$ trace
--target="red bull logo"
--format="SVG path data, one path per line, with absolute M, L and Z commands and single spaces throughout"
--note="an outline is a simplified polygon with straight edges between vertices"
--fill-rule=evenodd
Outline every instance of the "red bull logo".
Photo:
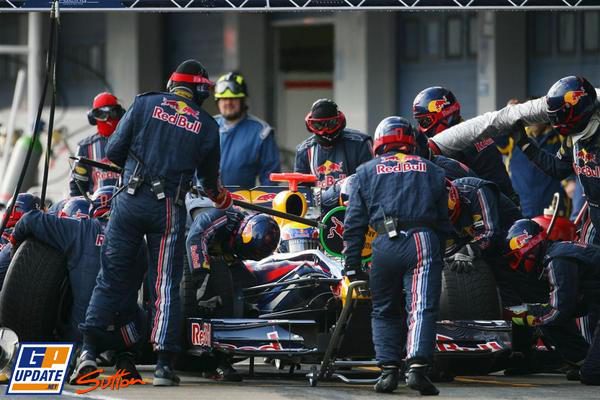
M 526 245 L 530 240 L 532 237 L 529 233 L 525 231 L 524 233 L 515 237 L 510 240 L 509 245 L 510 249 L 513 250 L 520 249 Z
M 431 112 L 436 112 L 438 113 L 442 111 L 445 106 L 450 105 L 450 103 L 445 96 L 441 99 L 435 100 L 429 102 L 428 107 L 428 111 Z
M 344 172 L 343 167 L 343 162 L 337 163 L 328 160 L 316 168 L 315 172 L 319 175 L 329 175 L 335 173 L 342 173 Z
M 333 225 L 329 230 L 327 237 L 329 239 L 335 238 L 336 234 L 339 238 L 343 239 L 344 228 L 343 221 L 334 216 L 330 219 L 333 224 Z
M 410 163 L 406 162 L 399 162 L 395 165 L 376 164 L 376 173 L 379 174 L 399 173 L 414 172 L 427 172 L 427 166 L 425 162 Z
M 587 93 L 582 89 L 578 90 L 572 91 L 565 93 L 564 98 L 565 103 L 570 104 L 568 105 L 574 106 L 578 103 L 581 97 L 587 96 Z
M 194 115 L 194 112 L 198 117 L 198 111 L 192 109 L 183 102 L 171 100 L 163 99 L 163 103 L 160 103 L 175 110 L 176 114 L 169 114 L 161 106 L 155 106 L 151 117 L 159 120 L 184 129 L 193 133 L 198 134 L 202 125 L 200 121 L 196 120 L 189 120 L 187 115 Z M 183 103 L 186 107 L 180 105 L 179 103 Z
M 259 203 L 272 202 L 275 197 L 276 197 L 276 193 L 268 193 L 258 194 L 255 198 L 253 192 L 253 202 L 255 203 Z
M 182 101 L 175 100 L 171 100 L 163 98 L 161 105 L 169 107 L 174 110 L 175 110 L 177 114 L 184 115 L 188 115 L 197 119 L 199 118 L 199 111 L 196 110 L 189 106 L 186 102 Z
M 584 149 L 581 150 L 580 150 L 576 153 L 576 157 L 578 160 L 582 160 L 583 162 L 587 164 L 587 163 L 596 162 L 596 155 L 592 153 L 590 153 Z
M 232 199 L 244 201 L 247 201 L 247 199 L 242 195 L 235 192 L 231 192 L 231 195 Z

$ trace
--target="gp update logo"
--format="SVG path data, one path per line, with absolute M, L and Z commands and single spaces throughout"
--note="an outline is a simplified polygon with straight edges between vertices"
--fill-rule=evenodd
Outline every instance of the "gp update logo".
M 55 343 L 21 343 L 17 359 L 6 394 L 61 394 L 73 348 L 73 344 Z

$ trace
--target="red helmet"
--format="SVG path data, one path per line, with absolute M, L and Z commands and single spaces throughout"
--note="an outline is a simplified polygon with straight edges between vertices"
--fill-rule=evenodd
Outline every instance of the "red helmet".
M 546 232 L 535 222 L 529 219 L 520 219 L 515 222 L 509 230 L 506 238 L 507 244 L 510 250 L 505 256 L 508 260 L 510 267 L 514 270 L 521 269 L 525 272 L 531 272 L 535 270 L 536 266 L 540 266 L 539 260 L 540 250 L 546 239 Z
M 413 154 L 416 146 L 415 132 L 411 124 L 405 118 L 396 116 L 391 116 L 382 120 L 377 127 L 374 136 L 373 152 L 377 155 L 381 155 L 393 149 L 400 151 L 406 154 Z
M 8 228 L 14 227 L 24 214 L 30 211 L 35 209 L 39 210 L 42 209 L 41 200 L 38 196 L 28 193 L 20 193 L 17 197 L 15 202 L 11 213 L 8 219 L 6 226 Z
M 117 99 L 113 94 L 106 92 L 102 92 L 94 98 L 92 109 L 88 113 L 88 122 L 92 125 L 96 125 L 101 136 L 108 137 L 114 132 L 119 121 L 125 113 L 125 111 L 119 103 Z

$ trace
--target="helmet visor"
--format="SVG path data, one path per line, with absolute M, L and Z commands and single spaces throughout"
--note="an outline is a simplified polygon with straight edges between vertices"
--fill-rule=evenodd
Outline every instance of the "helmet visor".
M 245 96 L 242 85 L 241 85 L 234 81 L 230 80 L 223 80 L 217 82 L 215 88 L 215 94 L 218 96 L 222 96 L 228 94 L 227 91 L 231 95 L 240 97 Z
M 417 118 L 417 122 L 419 126 L 422 130 L 426 130 L 430 128 L 434 123 L 434 118 L 428 115 L 420 117 Z
M 342 124 L 341 118 L 338 116 L 327 118 L 313 118 L 309 116 L 306 120 L 309 130 L 313 133 L 319 135 L 329 135 L 334 133 L 338 131 Z
M 91 111 L 92 117 L 98 121 L 117 120 L 121 118 L 122 114 L 122 108 L 118 106 L 104 106 L 102 107 L 96 108 Z

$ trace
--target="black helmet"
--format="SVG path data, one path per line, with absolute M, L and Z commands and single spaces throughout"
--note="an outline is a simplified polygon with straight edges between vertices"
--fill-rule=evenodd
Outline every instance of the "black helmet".
M 519 219 L 511 227 L 508 232 L 506 239 L 507 246 L 510 250 L 507 256 L 510 267 L 515 270 L 520 269 L 526 272 L 531 272 L 539 265 L 538 261 L 539 251 L 546 238 L 546 232 L 537 223 L 530 219 Z
M 400 151 L 406 154 L 414 154 L 416 145 L 415 132 L 409 121 L 402 117 L 392 116 L 382 120 L 377 127 L 374 136 L 374 141 L 373 150 L 376 155 L 381 155 L 393 149 Z
M 584 130 L 588 123 L 592 115 L 598 107 L 596 90 L 584 77 L 568 76 L 557 81 L 549 90 L 546 96 L 547 113 L 554 128 L 562 135 L 576 134 Z
M 329 99 L 319 99 L 312 104 L 311 111 L 305 116 L 305 122 L 307 130 L 314 134 L 319 144 L 327 146 L 331 146 L 340 136 L 346 125 L 345 115 L 339 110 L 337 104 L 333 101 Z
M 189 98 L 200 105 L 210 96 L 210 88 L 215 84 L 208 79 L 208 74 L 206 70 L 200 62 L 192 59 L 190 59 L 180 64 L 170 78 L 167 84 L 167 90 L 172 93 L 176 93 Z
M 262 214 L 252 214 L 247 216 L 242 220 L 235 239 L 235 245 L 236 255 L 245 260 L 260 260 L 272 254 L 278 246 L 280 235 L 280 230 L 278 225 L 272 217 Z
M 445 88 L 437 86 L 425 89 L 418 94 L 414 100 L 413 105 L 413 116 L 418 121 L 418 131 L 424 133 L 431 137 L 460 122 L 461 118 L 460 113 L 460 105 L 452 92 Z

